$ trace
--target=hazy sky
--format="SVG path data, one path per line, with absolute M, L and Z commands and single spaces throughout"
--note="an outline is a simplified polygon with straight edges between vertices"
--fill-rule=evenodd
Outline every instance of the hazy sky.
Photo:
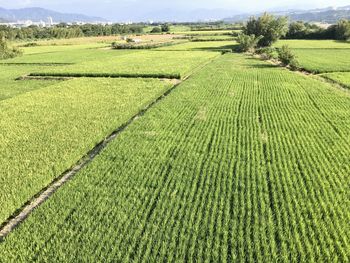
M 172 8 L 180 10 L 184 9 L 215 8 L 220 8 L 231 10 L 236 13 L 251 12 L 291 8 L 306 9 L 317 7 L 341 6 L 350 4 L 350 0 L 271 0 L 267 1 L 255 0 L 195 0 L 0 0 L 0 7 L 9 8 L 34 7 L 40 7 L 53 9 L 57 11 L 76 13 L 82 13 L 90 15 L 100 16 L 112 19 L 119 15 L 127 16 L 136 13 L 145 13 L 168 8 Z

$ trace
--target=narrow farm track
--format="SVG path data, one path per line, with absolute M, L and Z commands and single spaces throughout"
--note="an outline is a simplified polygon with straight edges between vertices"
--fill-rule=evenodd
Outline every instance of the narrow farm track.
M 348 228 L 350 199 L 349 187 L 350 161 L 350 137 L 348 131 L 350 127 L 350 96 L 325 83 L 278 68 L 272 68 L 266 63 L 237 54 L 226 54 L 209 64 L 180 85 L 168 96 L 152 107 L 140 118 L 133 122 L 91 162 L 41 206 L 0 244 L 3 261 L 58 261 L 155 262 L 338 262 L 347 262 L 350 258 L 350 232 Z

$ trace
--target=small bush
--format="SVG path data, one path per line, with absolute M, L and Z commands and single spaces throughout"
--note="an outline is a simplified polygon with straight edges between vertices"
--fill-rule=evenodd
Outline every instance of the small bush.
M 159 27 L 154 27 L 151 31 L 150 33 L 162 33 L 162 29 Z
M 225 49 L 221 50 L 221 52 L 222 55 L 229 53 L 232 53 L 234 51 L 231 49 Z
M 254 35 L 248 35 L 241 33 L 243 34 L 239 34 L 237 38 L 237 42 L 239 43 L 238 48 L 239 51 L 242 52 L 250 52 L 254 53 L 259 41 L 262 39 L 262 36 L 257 37 Z
M 0 40 L 0 59 L 7 59 L 16 57 L 20 55 L 22 55 L 22 51 L 17 48 L 18 47 L 9 47 L 5 39 L 3 38 L 1 39 Z
M 161 31 L 165 33 L 170 32 L 170 25 L 168 24 L 164 24 L 162 25 L 161 26 Z
M 256 51 L 257 55 L 258 54 L 265 60 L 277 59 L 278 57 L 278 55 L 276 49 L 271 47 L 264 47 L 266 48 L 261 48 L 257 50 Z
M 282 63 L 285 66 L 290 66 L 290 68 L 294 70 L 298 68 L 298 63 L 295 54 L 293 54 L 292 50 L 286 45 L 285 45 L 278 49 L 278 58 Z

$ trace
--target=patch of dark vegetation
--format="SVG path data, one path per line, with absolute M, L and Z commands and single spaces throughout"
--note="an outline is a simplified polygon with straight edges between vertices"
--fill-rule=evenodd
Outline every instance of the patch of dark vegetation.
M 121 43 L 113 42 L 112 45 L 112 49 L 118 49 L 116 50 L 125 49 L 151 49 L 163 47 L 176 45 L 180 43 L 176 42 L 172 42 L 158 43 L 147 43 L 143 44 L 127 43 Z
M 74 63 L 0 63 L 0 65 L 5 66 L 22 66 L 20 65 L 24 66 L 28 65 L 29 66 L 61 66 L 74 65 Z
M 236 39 L 234 38 L 225 38 L 227 39 L 223 38 L 190 38 L 190 41 L 193 42 L 211 42 L 216 41 L 214 42 L 223 41 L 233 41 Z
M 171 79 L 181 79 L 181 75 L 179 74 L 169 74 L 165 73 L 159 74 L 160 73 L 151 74 L 147 74 L 119 73 L 73 73 L 68 72 L 70 73 L 31 73 L 27 76 L 32 77 L 73 77 L 78 78 L 82 77 L 95 78 L 150 78 Z
M 26 44 L 19 46 L 22 47 L 34 47 L 39 46 L 39 44 L 34 42 L 29 42 L 31 43 L 26 43 Z

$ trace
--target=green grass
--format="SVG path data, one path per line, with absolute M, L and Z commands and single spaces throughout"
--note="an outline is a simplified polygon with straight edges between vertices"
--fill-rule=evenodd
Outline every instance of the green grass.
M 32 71 L 39 71 L 44 70 L 44 67 L 37 66 L 21 65 L 14 65 L 10 66 L 6 65 L 0 65 L 0 101 L 6 99 L 11 98 L 18 95 L 51 85 L 57 83 L 57 81 L 32 80 L 25 80 L 17 81 L 16 79 L 21 76 L 29 73 Z
M 162 94 L 172 86 L 168 83 L 153 79 L 146 80 L 142 79 L 77 79 L 63 82 L 56 85 L 34 91 L 0 102 L 0 172 L 0 183 L 1 187 L 0 196 L 0 222 L 6 220 L 14 211 L 20 207 L 36 193 L 74 164 L 92 148 L 118 127 L 127 122 L 129 118 L 137 113 L 150 102 Z
M 276 47 L 280 47 L 284 45 L 288 45 L 290 48 L 297 49 L 342 49 L 349 48 L 350 50 L 350 42 L 331 40 L 279 40 L 275 45 Z
M 317 73 L 338 72 L 350 71 L 350 49 L 294 49 L 293 51 L 296 55 L 299 63 L 301 67 L 311 72 Z
M 349 206 L 350 142 L 350 96 L 325 83 L 240 55 L 228 54 L 221 57 L 178 87 L 175 91 L 128 128 L 93 162 L 38 209 L 0 245 L 2 259 L 6 262 L 46 261 L 51 262 L 93 262 L 102 260 L 108 262 L 288 262 L 346 262 L 350 256 Z
M 70 63 L 77 63 L 100 59 L 107 59 L 131 53 L 131 50 L 121 50 L 103 49 L 81 48 L 77 48 L 74 46 L 65 46 L 66 50 L 47 51 L 46 47 L 35 47 L 41 50 L 36 53 L 26 54 L 22 56 L 7 60 L 1 60 L 0 63 L 13 64 L 38 64 L 42 63 L 46 64 L 55 63 L 61 63 L 65 64 Z
M 332 81 L 339 83 L 345 87 L 349 88 L 350 90 L 350 72 L 333 72 L 335 73 L 330 73 L 322 74 L 322 76 Z
M 79 64 L 62 67 L 48 68 L 44 71 L 38 72 L 30 72 L 39 75 L 69 75 L 82 75 L 91 76 L 91 74 L 99 76 L 99 74 L 107 76 L 124 76 L 131 75 L 136 77 L 151 76 L 156 76 L 165 77 L 169 76 L 182 78 L 190 74 L 194 70 L 219 55 L 217 52 L 184 52 L 180 53 L 175 51 L 168 51 L 164 52 L 156 51 L 134 51 L 126 55 L 118 56 L 112 56 L 107 59 L 87 61 Z M 115 50 L 116 54 L 120 51 Z

